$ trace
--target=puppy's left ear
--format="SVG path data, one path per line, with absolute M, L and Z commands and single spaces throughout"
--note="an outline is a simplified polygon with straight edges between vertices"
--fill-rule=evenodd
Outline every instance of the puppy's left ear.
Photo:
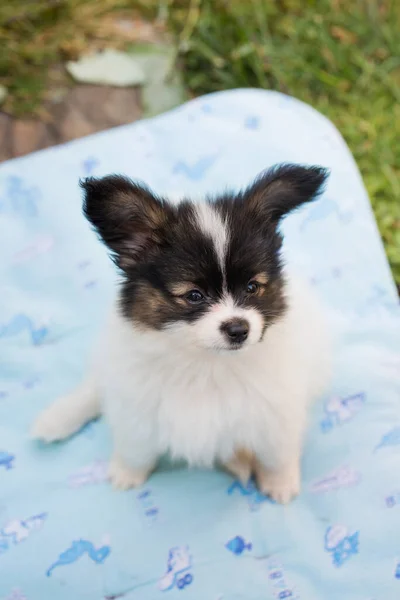
M 325 182 L 329 174 L 328 170 L 318 166 L 306 167 L 297 165 L 285 164 L 276 166 L 261 174 L 251 186 L 244 192 L 243 199 L 250 209 L 259 214 L 263 219 L 276 224 L 286 215 L 303 204 L 313 200 L 323 192 Z

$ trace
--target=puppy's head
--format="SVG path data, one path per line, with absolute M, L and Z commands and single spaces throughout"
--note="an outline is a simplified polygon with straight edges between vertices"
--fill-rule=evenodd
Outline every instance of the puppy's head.
M 314 199 L 321 190 L 328 173 L 322 168 L 283 165 L 265 172 L 247 189 L 237 194 L 227 194 L 198 203 L 185 200 L 175 206 L 157 197 L 147 188 L 121 176 L 111 176 L 100 179 L 87 179 L 82 185 L 85 191 L 84 212 L 110 250 L 125 279 L 121 292 L 121 304 L 124 316 L 143 328 L 157 330 L 177 330 L 187 344 L 218 350 L 238 350 L 260 341 L 266 328 L 285 312 L 285 287 L 280 256 L 282 238 L 279 232 L 279 224 L 284 216 L 301 205 Z

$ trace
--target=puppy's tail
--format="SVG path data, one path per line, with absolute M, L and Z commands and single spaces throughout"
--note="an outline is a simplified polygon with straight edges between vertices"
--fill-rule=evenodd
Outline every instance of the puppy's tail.
M 99 417 L 101 413 L 100 399 L 96 387 L 95 382 L 91 378 L 86 380 L 72 393 L 58 399 L 41 413 L 34 423 L 31 430 L 31 437 L 48 443 L 62 440 L 70 436 L 76 432 L 89 421 Z

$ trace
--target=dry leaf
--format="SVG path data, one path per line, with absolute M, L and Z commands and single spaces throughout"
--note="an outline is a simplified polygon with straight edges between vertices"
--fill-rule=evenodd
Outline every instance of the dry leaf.
M 337 39 L 345 44 L 353 44 L 357 42 L 357 36 L 352 32 L 339 26 L 332 26 L 331 29 L 331 33 L 334 38 Z

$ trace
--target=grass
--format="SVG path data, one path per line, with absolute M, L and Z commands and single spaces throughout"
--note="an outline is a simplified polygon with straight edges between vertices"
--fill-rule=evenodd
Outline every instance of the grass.
M 0 81 L 11 89 L 7 108 L 18 114 L 38 109 L 45 88 L 47 67 L 53 62 L 78 55 L 85 48 L 127 44 L 107 23 L 111 13 L 136 10 L 165 22 L 176 38 L 186 84 L 193 95 L 230 88 L 250 86 L 281 90 L 309 103 L 326 115 L 335 123 L 349 144 L 364 177 L 395 279 L 400 284 L 400 37 L 400 3 L 396 0 L 193 0 L 136 1 L 122 0 L 55 0 L 46 2 L 14 0 L 12 6 L 0 8 L 0 44 L 10 49 L 0 54 Z
M 181 39 L 181 50 L 187 86 L 196 95 L 211 91 L 242 86 L 250 86 L 275 89 L 291 94 L 312 105 L 326 115 L 336 124 L 352 150 L 364 178 L 396 281 L 400 283 L 400 6 L 398 0 L 343 1 L 337 0 L 248 0 L 244 1 L 204 0 L 200 2 L 192 1 L 190 15 L 183 9 L 173 12 L 175 31 L 182 31 L 180 24 L 186 16 L 187 32 Z

